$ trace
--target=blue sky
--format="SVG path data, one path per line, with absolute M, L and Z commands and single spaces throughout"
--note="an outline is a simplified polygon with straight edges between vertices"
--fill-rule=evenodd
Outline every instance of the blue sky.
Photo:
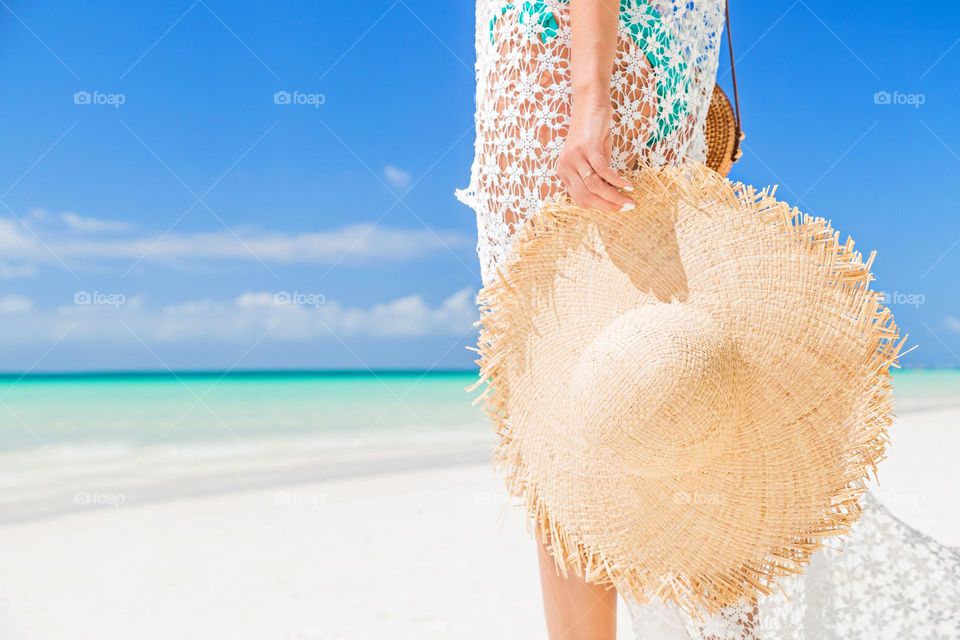
M 472 155 L 473 5 L 422 0 L 323 3 L 198 0 L 35 3 L 3 0 L 0 4 L 0 73 L 5 89 L 0 108 L 0 370 L 469 367 L 473 294 L 479 286 L 473 215 L 451 193 L 467 182 Z M 745 155 L 732 177 L 757 184 L 780 183 L 780 197 L 828 219 L 865 249 L 877 248 L 877 287 L 889 293 L 898 320 L 921 348 L 906 359 L 912 365 L 960 366 L 960 306 L 956 276 L 960 268 L 960 222 L 956 216 L 960 153 L 960 128 L 955 117 L 960 69 L 960 7 L 872 3 L 868 12 L 855 2 L 734 3 L 735 40 L 747 137 Z M 892 104 L 877 103 L 876 92 L 889 92 Z

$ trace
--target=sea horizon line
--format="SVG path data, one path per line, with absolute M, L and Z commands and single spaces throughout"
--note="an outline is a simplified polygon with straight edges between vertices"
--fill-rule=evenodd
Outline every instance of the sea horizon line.
M 31 380 L 146 378 L 196 379 L 201 378 L 250 378 L 263 377 L 282 378 L 331 378 L 342 377 L 365 378 L 416 376 L 432 376 L 477 375 L 477 368 L 440 368 L 422 369 L 406 367 L 385 367 L 372 369 L 362 368 L 292 368 L 208 369 L 204 368 L 175 370 L 165 369 L 129 369 L 32 371 L 26 372 L 0 371 L 0 382 Z M 959 366 L 936 366 L 912 365 L 900 367 L 906 371 L 959 371 Z
M 352 377 L 358 378 L 369 377 L 429 376 L 476 375 L 477 368 L 443 368 L 423 369 L 398 367 L 373 369 L 357 368 L 316 369 L 310 368 L 267 368 L 222 370 L 214 369 L 185 369 L 181 370 L 151 369 L 118 370 L 34 371 L 26 372 L 0 371 L 0 381 L 12 381 L 56 379 L 170 378 L 174 379 L 195 378 L 247 378 L 266 377 L 317 378 Z

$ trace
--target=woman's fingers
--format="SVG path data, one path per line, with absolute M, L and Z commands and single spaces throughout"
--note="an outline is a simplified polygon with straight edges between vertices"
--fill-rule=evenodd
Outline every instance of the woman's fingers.
M 610 158 L 607 154 L 600 153 L 589 154 L 587 159 L 594 170 L 603 180 L 614 187 L 628 192 L 633 190 L 632 184 L 612 169 Z
M 565 172 L 560 175 L 564 185 L 574 201 L 579 206 L 585 208 L 612 211 L 617 211 L 619 206 L 596 195 L 585 185 L 583 179 L 575 173 Z
M 634 201 L 622 191 L 632 190 L 632 185 L 610 168 L 602 153 L 587 154 L 577 150 L 569 150 L 559 159 L 557 171 L 574 201 L 579 206 L 610 211 L 628 211 L 634 208 Z
M 634 203 L 632 199 L 626 196 L 595 172 L 583 180 L 584 184 L 596 195 L 608 202 L 613 203 L 618 211 L 628 211 L 634 208 Z
M 586 206 L 611 211 L 630 211 L 634 206 L 633 200 L 606 181 L 591 165 L 585 163 L 574 169 L 567 168 L 563 173 L 568 190 L 576 203 L 581 206 Z

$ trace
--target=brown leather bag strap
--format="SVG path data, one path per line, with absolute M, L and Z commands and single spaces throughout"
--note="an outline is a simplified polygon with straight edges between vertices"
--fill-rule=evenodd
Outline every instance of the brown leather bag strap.
M 742 132 L 742 124 L 735 67 L 735 59 L 733 47 L 729 5 L 729 0 L 724 2 L 725 8 L 725 21 L 731 72 L 733 94 L 736 123 L 736 139 L 733 153 L 735 161 L 738 157 L 738 154 Z

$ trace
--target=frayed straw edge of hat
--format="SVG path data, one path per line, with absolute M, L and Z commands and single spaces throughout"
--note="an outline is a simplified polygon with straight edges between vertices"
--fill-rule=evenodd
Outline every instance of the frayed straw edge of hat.
M 637 215 L 642 215 L 644 202 L 679 199 L 698 207 L 705 202 L 749 208 L 764 222 L 775 225 L 821 261 L 836 287 L 854 296 L 851 310 L 859 331 L 871 336 L 871 357 L 867 365 L 873 373 L 864 421 L 845 473 L 830 506 L 819 522 L 802 536 L 787 541 L 760 561 L 713 576 L 653 575 L 635 567 L 617 566 L 556 522 L 526 470 L 508 415 L 507 354 L 502 346 L 511 333 L 535 329 L 522 302 L 534 298 L 537 290 L 545 285 L 540 274 L 528 281 L 515 276 L 514 265 L 523 263 L 525 257 L 535 255 L 557 238 L 551 231 L 565 225 L 588 225 L 583 212 L 568 200 L 547 205 L 518 232 L 511 263 L 478 295 L 480 336 L 478 343 L 480 378 L 471 390 L 486 386 L 476 402 L 482 402 L 499 439 L 493 462 L 505 472 L 508 491 L 523 503 L 537 537 L 551 553 L 561 574 L 571 571 L 590 583 L 615 586 L 623 595 L 643 603 L 655 598 L 676 604 L 697 619 L 744 599 L 753 599 L 776 592 L 778 578 L 802 572 L 815 551 L 821 548 L 826 538 L 847 533 L 861 515 L 860 497 L 866 490 L 866 482 L 885 455 L 888 428 L 893 420 L 889 369 L 896 366 L 907 336 L 901 339 L 891 311 L 882 304 L 883 294 L 869 289 L 874 252 L 864 261 L 851 239 L 841 244 L 839 235 L 827 220 L 805 214 L 775 199 L 775 188 L 759 189 L 730 181 L 698 162 L 644 169 L 630 176 L 639 205 Z M 521 316 L 511 316 L 512 307 L 502 304 L 509 295 L 520 307 Z M 531 290 L 518 292 L 521 285 Z

